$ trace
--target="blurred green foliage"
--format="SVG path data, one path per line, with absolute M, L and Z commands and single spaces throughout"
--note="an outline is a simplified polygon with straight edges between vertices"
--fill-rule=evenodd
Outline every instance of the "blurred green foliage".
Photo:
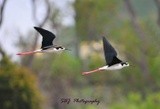
M 87 40 L 91 41 L 92 40 L 99 39 L 99 35 L 105 35 L 106 33 L 106 25 L 107 27 L 108 23 L 111 23 L 109 19 L 113 19 L 112 18 L 116 13 L 116 11 L 119 1 L 115 0 L 109 1 L 111 0 L 100 0 L 102 1 L 94 0 L 76 0 L 74 4 L 75 9 L 76 13 L 75 19 L 76 23 L 76 28 L 77 34 L 79 38 L 79 39 L 83 40 Z
M 100 108 L 104 109 L 108 108 L 113 109 L 159 109 L 160 100 L 159 86 L 160 88 L 160 50 L 159 52 L 160 46 L 160 33 L 158 25 L 156 24 L 155 17 L 156 13 L 154 4 L 152 0 L 135 0 L 131 2 L 135 10 L 137 17 L 137 21 L 145 35 L 146 41 L 140 39 L 133 26 L 124 2 L 119 0 L 75 0 L 73 6 L 75 13 L 75 26 L 67 27 L 63 26 L 57 29 L 59 42 L 63 44 L 68 48 L 75 49 L 71 51 L 59 54 L 45 54 L 35 55 L 32 65 L 32 69 L 38 78 L 42 89 L 47 96 L 47 106 L 56 109 L 95 109 Z M 10 107 L 32 109 L 39 108 L 40 104 L 40 96 L 38 89 L 35 85 L 35 78 L 31 72 L 25 68 L 13 64 L 6 59 L 1 60 L 0 85 L 0 106 L 6 109 Z M 81 72 L 95 69 L 106 64 L 104 59 L 102 42 L 101 44 L 101 48 L 97 47 L 98 49 L 94 49 L 91 44 L 92 40 L 100 41 L 103 34 L 116 49 L 119 58 L 130 63 L 130 67 L 125 68 L 117 71 L 106 71 L 94 73 L 86 76 L 82 76 Z M 86 105 L 76 104 L 64 105 L 59 103 L 58 101 L 61 97 L 95 99 L 100 100 L 100 105 Z M 150 77 L 146 79 L 143 73 L 142 74 L 143 68 L 139 63 L 143 60 L 141 56 L 143 53 L 148 64 Z M 87 58 L 79 56 L 75 57 L 75 54 L 86 51 L 80 50 L 83 42 L 87 42 L 86 46 L 89 46 L 90 49 L 86 57 Z M 29 49 L 33 39 L 20 40 L 21 44 L 18 46 L 24 49 Z M 53 24 L 55 24 L 54 18 L 60 21 L 59 11 L 57 11 L 55 15 L 50 19 Z M 28 56 L 21 58 L 22 65 L 23 63 L 27 63 L 30 57 Z M 144 53 L 142 52 L 144 47 Z
M 147 96 L 145 97 L 147 98 L 143 98 L 139 93 L 131 92 L 130 93 L 123 101 L 119 101 L 118 103 L 114 103 L 110 108 L 111 109 L 159 109 L 160 107 L 160 95 L 159 91 L 158 93 L 152 93 Z
M 20 67 L 11 62 L 10 61 L 7 57 L 4 57 L 0 62 L 0 100 L 0 108 L 3 109 L 41 109 L 41 104 L 42 98 L 37 86 L 36 79 L 34 75 L 28 70 L 26 68 Z
M 79 59 L 75 57 L 74 57 L 71 55 L 67 53 L 62 53 L 62 54 L 54 56 L 53 58 L 54 58 L 52 62 L 51 67 L 53 69 L 51 69 L 53 72 L 53 76 L 63 76 L 61 77 L 65 76 L 70 77 L 74 76 L 79 75 L 80 70 L 81 68 L 81 64 Z M 59 73 L 60 72 L 62 73 Z

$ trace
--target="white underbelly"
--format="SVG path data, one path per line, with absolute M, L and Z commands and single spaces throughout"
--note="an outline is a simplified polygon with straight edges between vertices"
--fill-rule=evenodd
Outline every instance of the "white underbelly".
M 124 67 L 120 64 L 117 64 L 113 65 L 108 67 L 108 66 L 101 67 L 100 69 L 103 70 L 115 70 L 122 69 Z
M 58 53 L 64 51 L 62 50 L 43 50 L 43 52 L 48 53 Z
M 105 70 L 116 70 L 124 68 L 120 65 L 114 65 L 109 67 Z

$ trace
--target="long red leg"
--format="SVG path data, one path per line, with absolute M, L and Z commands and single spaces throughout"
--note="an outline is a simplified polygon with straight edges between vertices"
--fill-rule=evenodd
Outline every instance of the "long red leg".
M 17 55 L 30 55 L 38 52 L 36 51 L 31 51 L 27 52 L 17 53 Z
M 85 75 L 93 73 L 98 71 L 102 71 L 100 69 L 96 69 L 91 71 L 85 72 L 83 72 L 82 75 Z

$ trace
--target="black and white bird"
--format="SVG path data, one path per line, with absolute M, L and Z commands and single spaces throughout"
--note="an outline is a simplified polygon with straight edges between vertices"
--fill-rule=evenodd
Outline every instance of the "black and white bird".
M 106 66 L 101 67 L 97 69 L 90 71 L 81 73 L 84 75 L 99 71 L 108 70 L 114 70 L 123 69 L 121 68 L 125 67 L 129 66 L 129 63 L 128 62 L 124 62 L 117 58 L 117 53 L 113 47 L 111 45 L 106 39 L 107 38 L 103 37 L 103 42 L 104 54 L 106 62 Z
M 55 45 L 53 45 L 53 40 L 54 40 L 56 36 L 51 32 L 49 31 L 38 27 L 34 27 L 34 29 L 35 29 L 41 34 L 43 38 L 42 39 L 42 44 L 41 49 L 36 50 L 27 52 L 23 52 L 16 54 L 19 55 L 28 55 L 38 53 L 45 53 L 48 52 L 46 53 L 50 52 L 52 53 L 53 52 L 59 52 L 65 50 L 69 50 L 61 46 Z

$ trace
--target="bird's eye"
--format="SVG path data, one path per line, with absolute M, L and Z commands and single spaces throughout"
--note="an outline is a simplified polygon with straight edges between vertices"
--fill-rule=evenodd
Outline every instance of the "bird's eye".
M 128 63 L 122 63 L 122 66 L 126 65 L 127 67 Z
M 60 47 L 55 48 L 58 50 L 62 48 Z

